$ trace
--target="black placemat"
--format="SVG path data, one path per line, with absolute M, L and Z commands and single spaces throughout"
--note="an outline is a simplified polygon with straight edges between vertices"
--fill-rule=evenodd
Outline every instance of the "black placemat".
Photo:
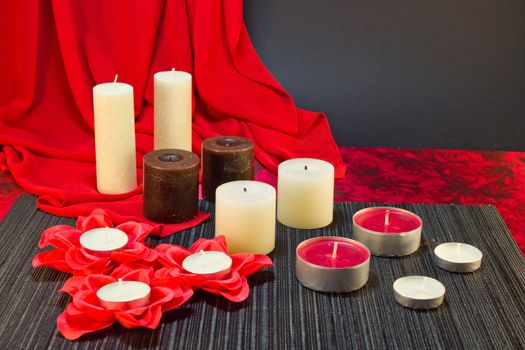
M 66 341 L 56 330 L 56 319 L 70 300 L 68 296 L 56 292 L 68 276 L 48 268 L 31 269 L 31 259 L 38 251 L 37 243 L 43 229 L 56 224 L 74 224 L 75 220 L 52 216 L 36 210 L 33 196 L 24 196 L 17 201 L 0 225 L 0 349 L 28 348 L 123 349 L 134 348 L 227 349 L 232 348 L 289 349 L 408 348 L 476 348 L 525 348 L 525 261 L 495 208 L 487 206 L 432 205 L 398 205 L 419 214 L 424 222 L 422 245 L 416 253 L 404 258 L 372 258 L 370 281 L 360 290 L 347 294 L 325 294 L 312 291 L 301 286 L 294 277 L 295 246 L 304 239 L 320 235 L 335 235 L 351 237 L 351 215 L 368 204 L 338 203 L 335 210 L 335 220 L 328 228 L 317 230 L 297 230 L 278 225 L 277 248 L 271 255 L 276 266 L 259 272 L 250 278 L 251 294 L 245 302 L 238 304 L 229 302 L 222 298 L 199 292 L 185 305 L 164 315 L 160 325 L 156 330 L 126 329 L 119 325 L 85 336 L 74 342 Z M 399 277 L 414 274 L 428 275 L 441 281 L 447 288 L 444 305 L 432 311 L 416 311 L 399 306 L 393 299 L 392 284 Z M 470 274 L 455 274 L 439 269 L 431 259 L 431 249 L 445 241 L 460 241 L 476 245 L 485 253 L 480 270 Z M 213 220 L 198 227 L 161 240 L 153 239 L 155 243 L 168 242 L 189 246 L 198 237 L 213 237 Z M 201 209 L 212 212 L 212 206 L 202 201 Z

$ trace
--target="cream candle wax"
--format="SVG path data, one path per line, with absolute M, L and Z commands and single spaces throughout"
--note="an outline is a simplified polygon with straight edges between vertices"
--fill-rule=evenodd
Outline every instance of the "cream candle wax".
M 275 248 L 276 200 L 275 188 L 262 182 L 248 180 L 228 182 L 218 187 L 216 191 L 215 222 L 215 236 L 224 235 L 229 249 L 230 253 L 246 252 L 256 254 L 268 254 Z
M 137 186 L 136 167 L 135 129 L 134 120 L 133 87 L 128 84 L 116 82 L 117 76 L 112 83 L 105 83 L 97 85 L 93 88 L 96 165 L 97 188 L 99 192 L 107 194 L 116 194 L 129 192 Z
M 178 71 L 167 71 L 159 72 L 154 75 L 154 150 L 172 148 L 185 150 L 191 152 L 192 150 L 192 75 L 186 72 Z
M 285 161 L 280 164 L 278 168 L 278 205 L 277 214 L 279 222 L 289 227 L 305 229 L 311 229 L 323 227 L 328 225 L 332 222 L 333 218 L 334 184 L 334 168 L 332 164 L 322 160 L 307 158 L 298 158 Z

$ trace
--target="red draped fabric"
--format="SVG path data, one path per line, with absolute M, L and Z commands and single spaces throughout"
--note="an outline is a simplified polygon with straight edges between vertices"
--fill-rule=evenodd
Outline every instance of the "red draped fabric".
M 297 157 L 313 157 L 327 160 L 334 164 L 337 177 L 344 177 L 345 167 L 332 136 L 325 114 L 298 109 L 292 99 L 266 69 L 258 57 L 250 41 L 243 19 L 242 0 L 125 0 L 119 1 L 85 0 L 27 1 L 4 2 L 0 14 L 0 80 L 0 145 L 4 145 L 0 160 L 25 190 L 39 195 L 38 207 L 53 214 L 67 216 L 87 215 L 96 207 L 108 209 L 116 222 L 132 219 L 141 220 L 141 187 L 123 195 L 102 195 L 96 191 L 92 88 L 96 84 L 112 81 L 114 76 L 134 87 L 138 178 L 142 178 L 142 156 L 153 148 L 153 73 L 174 68 L 192 73 L 194 80 L 193 150 L 199 154 L 202 139 L 218 135 L 240 135 L 254 139 L 256 159 L 273 172 L 281 160 Z

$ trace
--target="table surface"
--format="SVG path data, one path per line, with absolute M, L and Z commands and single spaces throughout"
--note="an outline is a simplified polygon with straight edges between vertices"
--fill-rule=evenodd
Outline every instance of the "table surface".
M 358 210 L 369 205 L 361 203 L 335 203 L 334 222 L 329 227 L 317 230 L 303 230 L 291 229 L 278 224 L 276 250 L 270 255 L 276 266 L 260 271 L 249 278 L 252 293 L 244 303 L 232 303 L 222 298 L 200 292 L 180 308 L 165 314 L 157 330 L 126 329 L 118 325 L 85 336 L 74 342 L 65 340 L 57 331 L 56 319 L 70 300 L 69 296 L 56 292 L 68 276 L 49 268 L 31 269 L 31 259 L 38 251 L 38 240 L 43 229 L 56 224 L 74 224 L 75 220 L 49 215 L 37 210 L 32 196 L 21 196 L 0 225 L 0 349 L 74 348 L 78 349 L 181 348 L 185 349 L 274 348 L 330 348 L 337 349 L 360 348 L 430 348 L 434 349 L 525 348 L 525 261 L 495 208 L 490 206 L 430 205 L 398 205 L 420 215 L 424 223 L 422 245 L 416 253 L 402 258 L 386 258 L 372 257 L 370 279 L 362 289 L 348 294 L 332 294 L 315 292 L 300 285 L 294 277 L 295 248 L 301 240 L 321 235 L 352 236 L 351 217 Z M 427 275 L 440 280 L 447 288 L 444 305 L 430 311 L 418 311 L 402 307 L 393 300 L 392 283 L 404 275 Z M 454 274 L 438 268 L 433 261 L 431 251 L 436 245 L 449 241 L 460 241 L 476 245 L 484 254 L 481 268 L 472 274 Z M 155 243 L 173 243 L 187 246 L 200 237 L 212 238 L 213 234 L 213 220 L 199 226 L 164 239 L 151 239 Z M 201 210 L 213 212 L 213 206 L 201 201 Z

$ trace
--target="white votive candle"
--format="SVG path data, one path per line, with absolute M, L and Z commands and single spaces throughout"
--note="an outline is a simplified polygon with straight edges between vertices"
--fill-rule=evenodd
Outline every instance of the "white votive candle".
M 299 158 L 285 161 L 280 164 L 278 168 L 278 204 L 277 215 L 279 222 L 290 227 L 305 229 L 311 229 L 323 227 L 328 225 L 332 222 L 333 218 L 334 184 L 334 168 L 332 164 L 322 160 L 306 158 Z
M 184 259 L 182 265 L 185 270 L 193 274 L 201 275 L 209 279 L 225 279 L 230 272 L 232 264 L 232 260 L 231 257 L 224 253 L 219 251 L 207 251 L 201 250 L 200 252 L 190 255 Z
M 108 284 L 100 288 L 96 293 L 101 305 L 107 309 L 128 309 L 142 307 L 148 304 L 151 289 L 149 285 L 145 283 L 137 281 L 123 281 L 119 278 L 118 282 Z
M 137 186 L 136 169 L 135 129 L 134 118 L 133 87 L 128 84 L 113 82 L 96 85 L 93 89 L 96 167 L 97 188 L 99 192 L 107 194 L 116 194 L 129 192 Z
M 232 181 L 219 186 L 216 191 L 215 222 L 215 236 L 224 235 L 230 253 L 237 253 L 244 252 L 256 254 L 266 254 L 272 251 L 275 246 L 276 202 L 276 192 L 272 186 L 258 181 Z
M 438 266 L 448 271 L 461 273 L 472 272 L 476 270 L 480 267 L 483 254 L 479 249 L 471 245 L 457 242 L 449 242 L 438 245 L 434 250 L 434 257 Z
M 186 72 L 173 70 L 169 71 L 158 72 L 154 76 L 154 149 L 180 149 L 192 152 L 192 75 Z
M 127 245 L 128 241 L 128 237 L 126 233 L 121 230 L 113 228 L 97 228 L 85 232 L 80 237 L 80 243 L 82 247 L 92 252 L 107 253 L 120 249 Z
M 435 308 L 441 305 L 444 299 L 445 287 L 442 283 L 432 278 L 424 276 L 406 276 L 396 280 L 393 285 L 395 300 L 400 304 L 406 307 L 416 309 L 430 309 Z

